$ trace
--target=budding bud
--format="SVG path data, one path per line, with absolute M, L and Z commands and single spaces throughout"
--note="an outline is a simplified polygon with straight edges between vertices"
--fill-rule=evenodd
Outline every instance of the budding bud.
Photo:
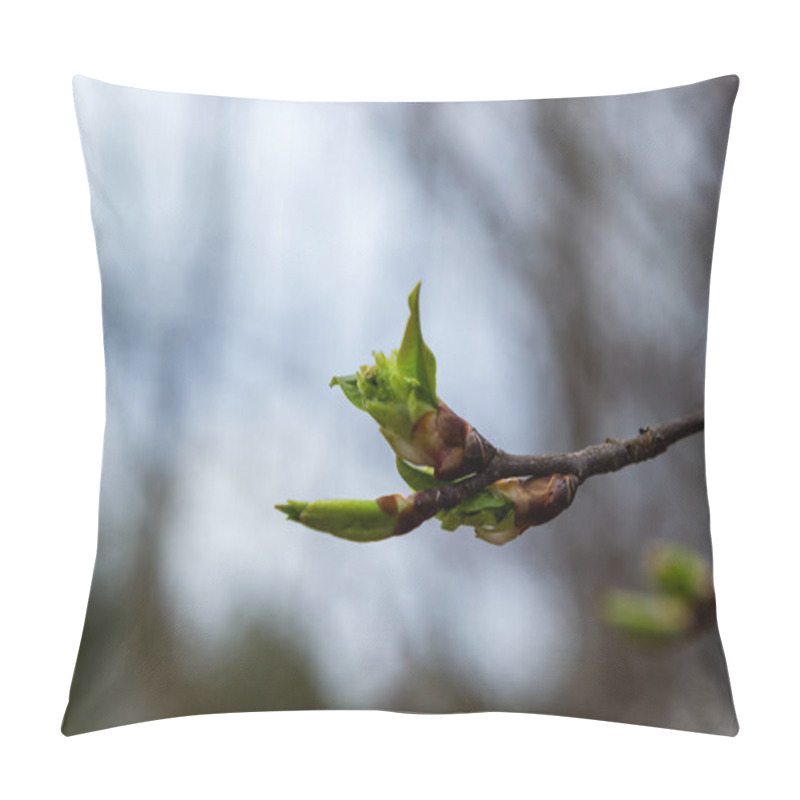
M 694 623 L 693 607 L 681 597 L 665 594 L 655 594 L 618 590 L 613 590 L 606 595 L 602 610 L 602 616 L 605 622 L 632 635 L 657 638 L 671 637 L 686 633 Z
M 298 522 L 310 528 L 352 541 L 361 542 L 379 541 L 393 536 L 402 512 L 413 503 L 399 495 L 389 495 L 373 500 L 339 500 L 306 502 L 290 501 L 283 505 L 278 505 L 274 507 L 287 515 L 288 519 Z
M 333 377 L 331 386 L 338 385 L 353 404 L 370 414 L 379 424 L 381 433 L 398 456 L 413 464 L 433 467 L 437 480 L 453 480 L 478 471 L 486 465 L 491 456 L 490 447 L 469 424 L 438 399 L 436 392 L 436 359 L 423 340 L 420 323 L 418 283 L 409 297 L 410 314 L 400 348 L 387 354 L 374 352 L 375 364 L 362 366 L 356 374 Z
M 714 619 L 716 606 L 709 563 L 693 550 L 677 545 L 663 543 L 656 546 L 645 559 L 647 572 L 657 591 L 650 593 L 615 591 L 608 592 L 604 602 L 602 615 L 606 622 L 630 634 L 665 639 L 698 631 Z
M 577 491 L 578 479 L 573 475 L 552 475 L 541 478 L 526 479 L 512 478 L 497 481 L 482 491 L 468 497 L 456 506 L 438 515 L 444 530 L 454 530 L 461 526 L 473 527 L 478 537 L 492 544 L 502 545 L 516 538 L 531 526 L 543 524 L 553 519 L 570 505 Z M 414 489 L 425 488 L 425 474 L 407 476 L 412 469 L 404 465 L 400 472 Z
M 502 527 L 483 526 L 476 528 L 476 534 L 486 541 L 500 546 L 516 538 L 530 527 L 544 524 L 552 520 L 570 506 L 578 487 L 578 478 L 573 475 L 554 474 L 550 476 L 529 479 L 511 478 L 498 481 L 488 488 L 511 503 L 513 510 L 513 525 L 507 519 Z
M 407 438 L 400 437 L 382 427 L 381 431 L 398 456 L 413 464 L 433 467 L 435 479 L 442 481 L 451 481 L 479 471 L 486 466 L 492 453 L 491 448 L 468 422 L 453 412 L 443 401 L 439 400 L 437 408 L 426 413 L 416 423 Z
M 709 599 L 713 593 L 713 587 L 710 564 L 701 556 L 692 550 L 677 545 L 659 544 L 651 551 L 647 559 L 647 569 L 654 583 L 662 592 L 682 597 L 693 603 Z

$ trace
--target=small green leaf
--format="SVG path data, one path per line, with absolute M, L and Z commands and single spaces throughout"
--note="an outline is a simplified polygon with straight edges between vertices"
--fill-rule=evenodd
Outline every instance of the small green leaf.
M 469 514 L 474 514 L 481 513 L 485 511 L 500 511 L 504 512 L 508 509 L 513 507 L 513 502 L 497 494 L 490 489 L 485 489 L 464 499 L 457 507 L 462 513 Z
M 416 492 L 423 491 L 443 484 L 443 482 L 436 480 L 433 476 L 433 470 L 430 468 L 420 468 L 414 467 L 398 457 L 396 460 L 396 464 L 399 475 L 412 490 Z
M 336 385 L 340 386 L 345 395 L 355 406 L 361 410 L 365 410 L 365 400 L 359 388 L 357 374 L 342 376 L 336 376 L 332 378 L 329 386 L 332 387 Z
M 443 529 L 452 531 L 462 526 L 492 530 L 506 529 L 514 526 L 514 509 L 513 502 L 494 492 L 491 488 L 487 488 L 467 498 L 453 508 L 446 511 L 439 517 Z
M 406 377 L 417 381 L 423 394 L 423 398 L 435 408 L 438 404 L 436 393 L 436 361 L 433 353 L 426 345 L 422 336 L 419 308 L 419 294 L 422 283 L 418 283 L 414 288 L 409 296 L 409 301 L 410 314 L 400 348 L 397 354 L 397 364 L 402 374 Z

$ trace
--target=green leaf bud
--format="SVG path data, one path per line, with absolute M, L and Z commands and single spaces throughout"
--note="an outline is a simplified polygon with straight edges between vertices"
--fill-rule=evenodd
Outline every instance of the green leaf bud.
M 667 594 L 656 594 L 616 590 L 607 593 L 604 600 L 601 615 L 605 622 L 629 634 L 642 637 L 657 638 L 673 637 L 686 633 L 694 623 L 694 617 L 691 605 L 681 597 Z
M 659 544 L 651 551 L 646 562 L 648 573 L 656 586 L 665 593 L 682 597 L 693 603 L 709 599 L 713 593 L 711 566 L 705 559 L 693 550 L 681 546 L 669 544 Z
M 389 495 L 373 500 L 330 500 L 309 502 L 289 501 L 285 504 L 275 506 L 276 509 L 286 514 L 288 519 L 318 531 L 322 531 L 347 540 L 359 542 L 381 541 L 394 535 L 400 514 L 413 503 L 399 495 Z
M 530 527 L 545 524 L 553 519 L 569 507 L 577 491 L 578 481 L 575 475 L 554 475 L 529 479 L 511 478 L 497 481 L 485 490 L 502 499 L 514 512 L 511 516 L 499 516 L 495 523 L 484 524 L 476 528 L 476 534 L 481 538 L 493 544 L 502 545 L 516 538 Z

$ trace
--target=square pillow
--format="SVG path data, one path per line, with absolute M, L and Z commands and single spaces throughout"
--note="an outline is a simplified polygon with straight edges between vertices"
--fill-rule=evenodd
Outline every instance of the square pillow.
M 75 78 L 75 100 L 89 183 L 102 286 L 107 408 L 96 566 L 63 731 L 69 735 L 153 719 L 218 712 L 305 709 L 379 709 L 410 712 L 520 711 L 573 716 L 730 735 L 738 729 L 716 616 L 702 430 L 709 277 L 720 188 L 737 77 L 727 76 L 688 86 L 631 95 L 573 99 L 443 103 L 291 103 L 150 92 Z

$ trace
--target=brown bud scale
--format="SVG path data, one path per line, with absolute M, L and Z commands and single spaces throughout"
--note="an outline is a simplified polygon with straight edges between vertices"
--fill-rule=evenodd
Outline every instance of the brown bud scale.
M 577 477 L 573 475 L 554 474 L 549 476 L 528 479 L 512 478 L 497 482 L 496 488 L 510 498 L 514 504 L 514 525 L 521 531 L 529 527 L 543 524 L 552 520 L 569 507 L 575 495 L 579 483 Z
M 395 516 L 398 512 L 399 502 L 403 498 L 398 494 L 379 496 L 376 500 L 377 505 L 382 512 L 390 516 Z

